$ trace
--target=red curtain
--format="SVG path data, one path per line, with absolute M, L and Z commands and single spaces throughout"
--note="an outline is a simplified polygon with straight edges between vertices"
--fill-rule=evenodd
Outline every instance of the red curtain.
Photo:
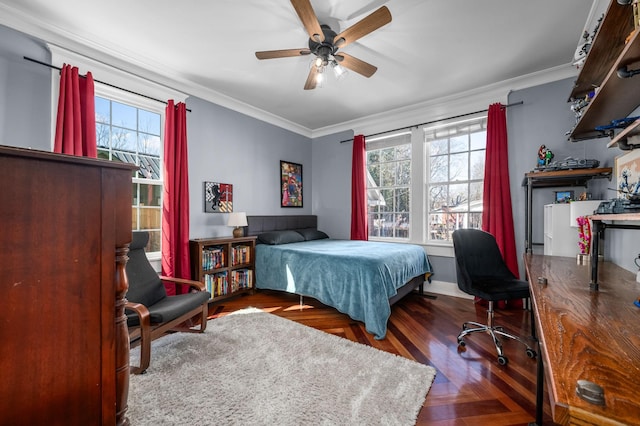
M 190 279 L 189 230 L 189 200 L 188 177 L 187 141 L 186 118 L 186 106 L 183 102 L 175 105 L 173 100 L 169 100 L 166 109 L 164 143 L 164 183 L 163 206 L 162 239 L 162 274 L 170 277 Z M 165 283 L 168 296 L 185 292 L 189 289 L 181 285 Z
M 77 68 L 70 65 L 64 64 L 61 70 L 60 87 L 54 144 L 54 152 L 66 154 L 96 158 L 97 154 L 94 89 L 94 81 L 91 73 L 87 72 L 86 76 L 80 76 Z
M 508 160 L 508 145 L 505 107 L 498 102 L 489 106 L 487 122 L 487 138 L 484 183 L 482 229 L 490 233 L 495 237 L 504 259 L 508 267 L 515 276 L 519 278 L 519 273 L 516 250 L 510 188 Z
M 367 202 L 366 179 L 366 162 L 365 139 L 364 135 L 355 135 L 353 143 L 352 166 L 352 198 L 351 221 L 351 240 L 368 240 Z

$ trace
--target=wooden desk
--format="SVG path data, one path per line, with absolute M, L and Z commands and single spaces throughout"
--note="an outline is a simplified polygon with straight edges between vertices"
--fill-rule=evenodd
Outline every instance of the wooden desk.
M 560 424 L 601 425 L 640 424 L 640 317 L 640 309 L 632 303 L 640 294 L 640 284 L 636 283 L 634 274 L 608 262 L 601 262 L 599 279 L 602 286 L 598 293 L 589 290 L 590 265 L 577 265 L 575 258 L 525 254 L 524 259 L 531 290 L 531 296 L 540 348 L 539 358 L 544 366 L 544 376 L 549 394 L 553 419 Z M 605 405 L 595 405 L 579 397 L 576 393 L 577 380 L 588 380 L 604 388 Z M 538 277 L 544 277 L 549 282 L 545 285 L 538 284 Z M 537 409 L 542 410 L 540 397 Z

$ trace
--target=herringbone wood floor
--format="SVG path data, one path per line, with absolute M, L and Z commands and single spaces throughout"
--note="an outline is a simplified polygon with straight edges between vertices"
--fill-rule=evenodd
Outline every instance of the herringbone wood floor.
M 486 324 L 486 309 L 470 300 L 447 296 L 424 297 L 417 294 L 411 294 L 393 306 L 385 340 L 375 340 L 372 335 L 366 332 L 363 324 L 311 298 L 304 298 L 302 306 L 298 296 L 280 292 L 261 290 L 253 294 L 229 299 L 210 305 L 210 313 L 213 318 L 250 306 L 296 321 L 305 325 L 420 362 L 437 368 L 437 375 L 418 417 L 418 425 L 466 425 L 526 425 L 535 419 L 536 361 L 528 358 L 522 345 L 511 341 L 504 342 L 505 354 L 510 360 L 506 366 L 499 366 L 491 338 L 485 334 L 475 334 L 467 338 L 466 352 L 459 352 L 456 338 L 463 322 L 471 320 Z M 530 336 L 530 316 L 528 311 L 518 309 L 496 311 L 496 323 L 504 326 L 505 330 L 523 336 Z M 552 424 L 545 392 L 545 409 L 544 424 Z

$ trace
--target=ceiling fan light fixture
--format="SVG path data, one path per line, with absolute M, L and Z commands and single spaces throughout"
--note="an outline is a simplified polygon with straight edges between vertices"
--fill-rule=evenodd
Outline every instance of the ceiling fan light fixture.
M 333 69 L 334 74 L 337 80 L 342 80 L 346 76 L 348 72 L 346 68 L 342 67 L 339 63 L 334 60 L 334 61 L 330 62 Z

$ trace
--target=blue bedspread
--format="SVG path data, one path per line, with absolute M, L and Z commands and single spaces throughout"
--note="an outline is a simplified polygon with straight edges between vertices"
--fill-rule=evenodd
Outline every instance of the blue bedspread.
M 430 272 L 430 266 L 423 248 L 416 245 L 379 242 L 322 239 L 297 243 L 274 245 L 260 244 L 256 246 L 256 288 L 280 290 L 315 298 L 325 304 L 334 307 L 354 319 L 365 322 L 366 330 L 374 335 L 377 340 L 386 336 L 387 322 L 391 312 L 389 298 L 395 295 L 397 289 L 414 277 Z

